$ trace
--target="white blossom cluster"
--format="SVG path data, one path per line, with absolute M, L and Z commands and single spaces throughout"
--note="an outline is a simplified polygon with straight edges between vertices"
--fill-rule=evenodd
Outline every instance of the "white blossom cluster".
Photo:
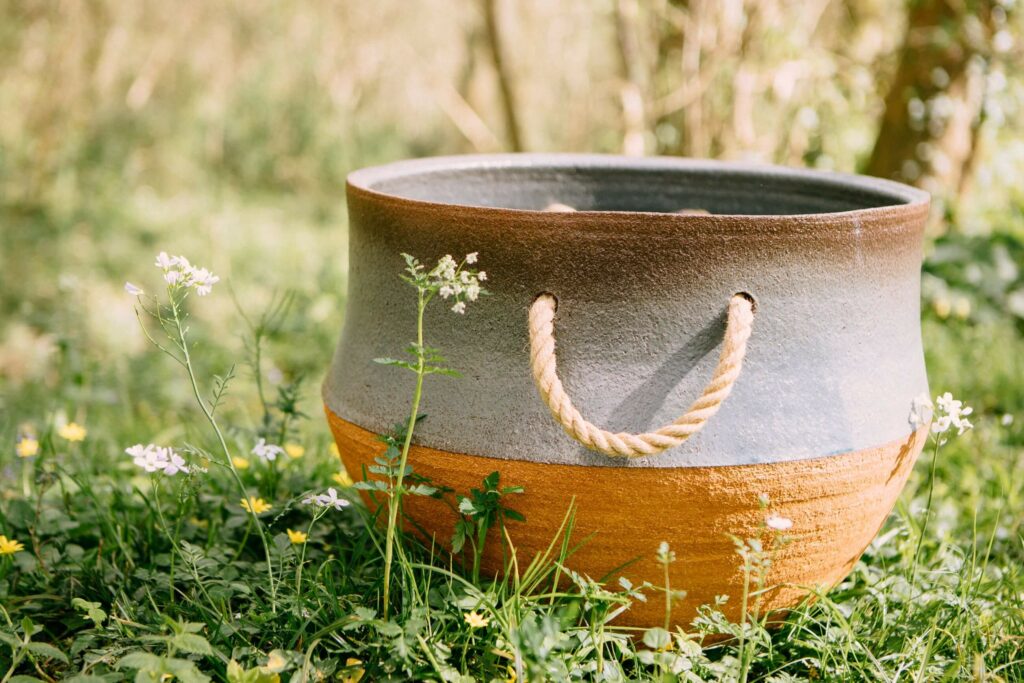
M 486 281 L 487 277 L 486 272 L 463 269 L 454 259 L 451 255 L 444 255 L 428 274 L 428 282 L 438 293 L 444 299 L 454 298 L 451 310 L 457 313 L 464 314 L 466 306 L 466 301 L 472 302 L 477 300 L 482 291 L 481 282 Z M 471 265 L 477 262 L 479 252 L 473 252 L 466 255 L 464 262 Z
M 954 399 L 949 391 L 936 398 L 936 403 L 938 415 L 932 425 L 932 432 L 936 434 L 943 434 L 955 428 L 958 436 L 974 427 L 966 417 L 974 412 L 972 408 L 964 406 L 962 401 Z
M 929 399 L 927 395 L 921 395 L 914 399 L 912 403 L 909 421 L 914 429 L 920 428 L 931 421 L 931 432 L 939 438 L 941 444 L 955 429 L 958 436 L 973 428 L 973 424 L 966 418 L 973 413 L 973 409 L 964 405 L 962 401 L 953 398 L 950 391 L 936 397 L 934 405 Z
M 171 477 L 179 472 L 190 473 L 190 468 L 185 461 L 172 447 L 161 447 L 154 444 L 143 445 L 137 444 L 125 450 L 128 455 L 132 457 L 135 465 L 149 473 L 161 472 Z
M 170 256 L 165 252 L 160 252 L 156 258 L 155 265 L 163 270 L 164 279 L 169 285 L 194 289 L 197 295 L 206 297 L 212 290 L 212 286 L 221 280 L 207 269 L 191 265 L 187 258 L 183 256 Z
M 267 443 L 264 438 L 260 438 L 251 451 L 252 454 L 266 461 L 274 461 L 279 455 L 283 455 L 285 451 L 281 446 L 273 444 Z
M 350 505 L 350 501 L 344 498 L 339 497 L 335 488 L 328 488 L 326 493 L 308 497 L 303 500 L 303 504 L 324 508 L 331 507 L 336 510 L 340 510 Z

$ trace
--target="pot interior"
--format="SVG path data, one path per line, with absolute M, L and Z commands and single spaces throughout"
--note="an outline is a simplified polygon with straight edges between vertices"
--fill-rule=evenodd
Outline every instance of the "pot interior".
M 641 159 L 594 155 L 528 155 L 468 156 L 414 160 L 358 171 L 349 176 L 350 185 L 379 194 L 433 203 L 521 210 L 542 210 L 557 202 L 581 211 L 674 212 L 697 209 L 713 214 L 752 215 L 799 215 L 879 208 L 926 202 L 928 197 L 922 191 L 894 182 L 869 177 L 785 168 L 666 158 Z

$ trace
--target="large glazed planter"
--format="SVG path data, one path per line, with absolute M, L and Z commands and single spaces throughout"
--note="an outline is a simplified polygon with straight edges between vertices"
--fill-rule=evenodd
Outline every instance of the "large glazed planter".
M 526 488 L 512 503 L 527 519 L 507 527 L 521 566 L 549 546 L 573 500 L 576 508 L 573 538 L 581 542 L 569 567 L 595 578 L 664 584 L 655 556 L 660 541 L 668 541 L 678 559 L 671 567 L 671 585 L 687 595 L 673 606 L 672 622 L 687 627 L 700 605 L 726 594 L 726 613 L 738 618 L 744 579 L 731 536 L 764 539 L 767 513 L 791 519 L 790 541 L 775 552 L 761 609 L 792 607 L 811 588 L 830 586 L 845 577 L 888 515 L 923 444 L 926 427 L 915 432 L 907 420 L 913 398 L 928 390 L 919 327 L 920 242 L 929 204 L 926 193 L 900 184 L 858 176 L 689 160 L 577 155 L 502 155 L 423 159 L 357 171 L 349 176 L 350 282 L 344 329 L 322 396 L 345 467 L 357 478 L 384 448 L 375 438 L 405 418 L 412 385 L 410 374 L 372 362 L 401 352 L 415 332 L 415 296 L 400 278 L 403 251 L 427 260 L 477 251 L 490 292 L 459 317 L 440 304 L 427 309 L 427 344 L 440 348 L 462 377 L 429 376 L 410 460 L 416 472 L 463 493 L 497 470 L 505 483 Z M 448 543 L 455 518 L 441 501 L 411 496 L 404 509 L 420 531 Z M 664 622 L 664 602 L 654 597 L 636 603 L 614 623 L 642 627 Z M 501 547 L 493 542 L 484 562 L 492 572 L 501 568 Z M 575 211 L 544 211 L 557 202 Z

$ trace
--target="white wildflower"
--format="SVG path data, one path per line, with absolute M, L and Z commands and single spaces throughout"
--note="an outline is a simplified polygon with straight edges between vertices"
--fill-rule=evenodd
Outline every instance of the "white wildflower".
M 915 431 L 930 422 L 934 413 L 934 406 L 926 393 L 923 393 L 913 399 L 911 403 L 911 410 L 908 419 L 911 426 Z
M 172 447 L 161 447 L 154 444 L 143 445 L 137 444 L 126 449 L 125 452 L 132 457 L 134 464 L 148 473 L 162 472 L 171 477 L 179 472 L 187 473 L 191 471 L 185 460 Z
M 165 252 L 160 252 L 156 258 L 155 265 L 160 268 L 166 271 L 174 267 L 178 264 L 179 258 L 170 256 Z
M 450 255 L 446 255 L 440 259 L 432 270 L 430 274 L 440 280 L 453 280 L 456 276 L 458 265 Z
M 1012 425 L 1014 421 L 1014 414 L 1006 413 L 1001 416 L 1000 420 L 1000 424 L 1005 427 L 1008 427 Z
M 140 467 L 149 472 L 153 472 L 159 469 L 154 462 L 150 468 L 150 464 L 155 455 L 153 445 L 144 446 L 140 443 L 126 449 L 125 452 L 132 457 L 135 465 Z
M 351 504 L 349 500 L 339 497 L 334 487 L 328 489 L 326 493 L 307 497 L 302 502 L 307 505 L 313 505 L 319 507 L 332 507 L 336 510 L 341 510 Z
M 777 531 L 786 531 L 792 528 L 793 524 L 792 520 L 788 518 L 773 514 L 768 516 L 765 521 L 767 527 Z
M 220 278 L 212 274 L 208 269 L 193 266 L 185 256 L 171 256 L 164 252 L 160 252 L 156 258 L 155 265 L 163 270 L 163 277 L 166 283 L 174 287 L 182 287 L 193 288 L 199 296 L 207 296 L 212 290 L 213 285 L 219 282 Z
M 676 561 L 676 553 L 670 549 L 670 547 L 667 541 L 660 541 L 656 555 L 656 560 L 663 565 L 667 565 Z
M 124 288 L 125 292 L 132 296 L 140 296 L 144 293 L 143 289 L 135 285 L 130 282 L 126 282 Z
M 966 418 L 973 413 L 973 409 L 965 406 L 962 401 L 954 399 L 950 391 L 936 397 L 936 404 L 939 415 L 932 427 L 933 433 L 942 434 L 954 428 L 957 430 L 957 435 L 961 435 L 966 431 L 972 428 L 973 424 Z
M 188 284 L 193 287 L 199 296 L 207 296 L 212 290 L 212 286 L 221 279 L 205 268 L 192 268 L 189 272 L 190 277 Z
M 253 448 L 251 453 L 264 460 L 269 461 L 274 461 L 279 455 L 283 455 L 285 452 L 281 446 L 267 443 L 264 438 L 260 438 Z
M 423 291 L 436 293 L 440 298 L 449 300 L 449 305 L 454 312 L 466 313 L 466 302 L 475 301 L 482 295 L 487 293 L 479 284 L 488 278 L 485 273 L 462 267 L 476 262 L 479 252 L 471 252 L 459 263 L 450 253 L 440 257 L 429 271 L 421 272 L 419 261 L 406 254 L 407 269 L 417 286 Z
M 178 472 L 189 473 L 189 468 L 183 458 L 177 453 L 170 448 L 166 448 L 167 457 L 165 466 L 163 470 L 164 474 L 171 476 Z

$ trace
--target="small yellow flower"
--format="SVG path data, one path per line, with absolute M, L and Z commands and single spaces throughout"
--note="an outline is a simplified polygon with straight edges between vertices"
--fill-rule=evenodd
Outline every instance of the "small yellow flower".
M 308 537 L 306 533 L 289 529 L 287 529 L 287 534 L 289 539 L 292 544 L 304 544 L 307 540 Z
M 38 454 L 40 446 L 38 440 L 31 436 L 24 436 L 16 443 L 16 454 L 20 457 L 25 458 L 34 456 Z
M 297 459 L 302 457 L 305 453 L 305 449 L 302 445 L 295 443 L 286 443 L 284 447 L 285 452 L 290 458 Z
M 251 464 L 249 460 L 245 458 L 238 456 L 233 456 L 231 460 L 234 467 L 238 470 L 245 470 L 249 468 Z
M 336 473 L 332 475 L 332 480 L 339 484 L 340 486 L 345 487 L 349 487 L 353 485 L 353 481 L 346 471 L 342 471 Z
M 486 627 L 489 623 L 489 618 L 480 614 L 475 611 L 470 611 L 464 617 L 465 621 L 473 628 L 481 628 Z
M 208 528 L 209 524 L 209 520 L 203 520 L 194 516 L 189 519 L 189 522 L 195 526 L 200 529 L 204 529 Z
M 266 512 L 272 509 L 272 506 L 261 498 L 253 497 L 240 500 L 241 507 L 248 512 L 251 512 L 258 515 Z
M 14 539 L 9 539 L 4 535 L 0 535 L 0 556 L 5 555 L 11 555 L 24 550 L 24 545 Z
M 82 426 L 74 422 L 70 422 L 62 426 L 58 429 L 58 435 L 70 442 L 79 442 L 83 441 L 87 434 L 87 430 Z
M 334 457 L 340 457 L 340 452 L 336 443 L 332 442 L 329 447 L 330 452 Z
M 361 660 L 354 658 L 348 658 L 345 665 L 350 671 L 346 674 L 341 676 L 341 683 L 359 683 L 366 671 L 360 666 L 362 664 Z

